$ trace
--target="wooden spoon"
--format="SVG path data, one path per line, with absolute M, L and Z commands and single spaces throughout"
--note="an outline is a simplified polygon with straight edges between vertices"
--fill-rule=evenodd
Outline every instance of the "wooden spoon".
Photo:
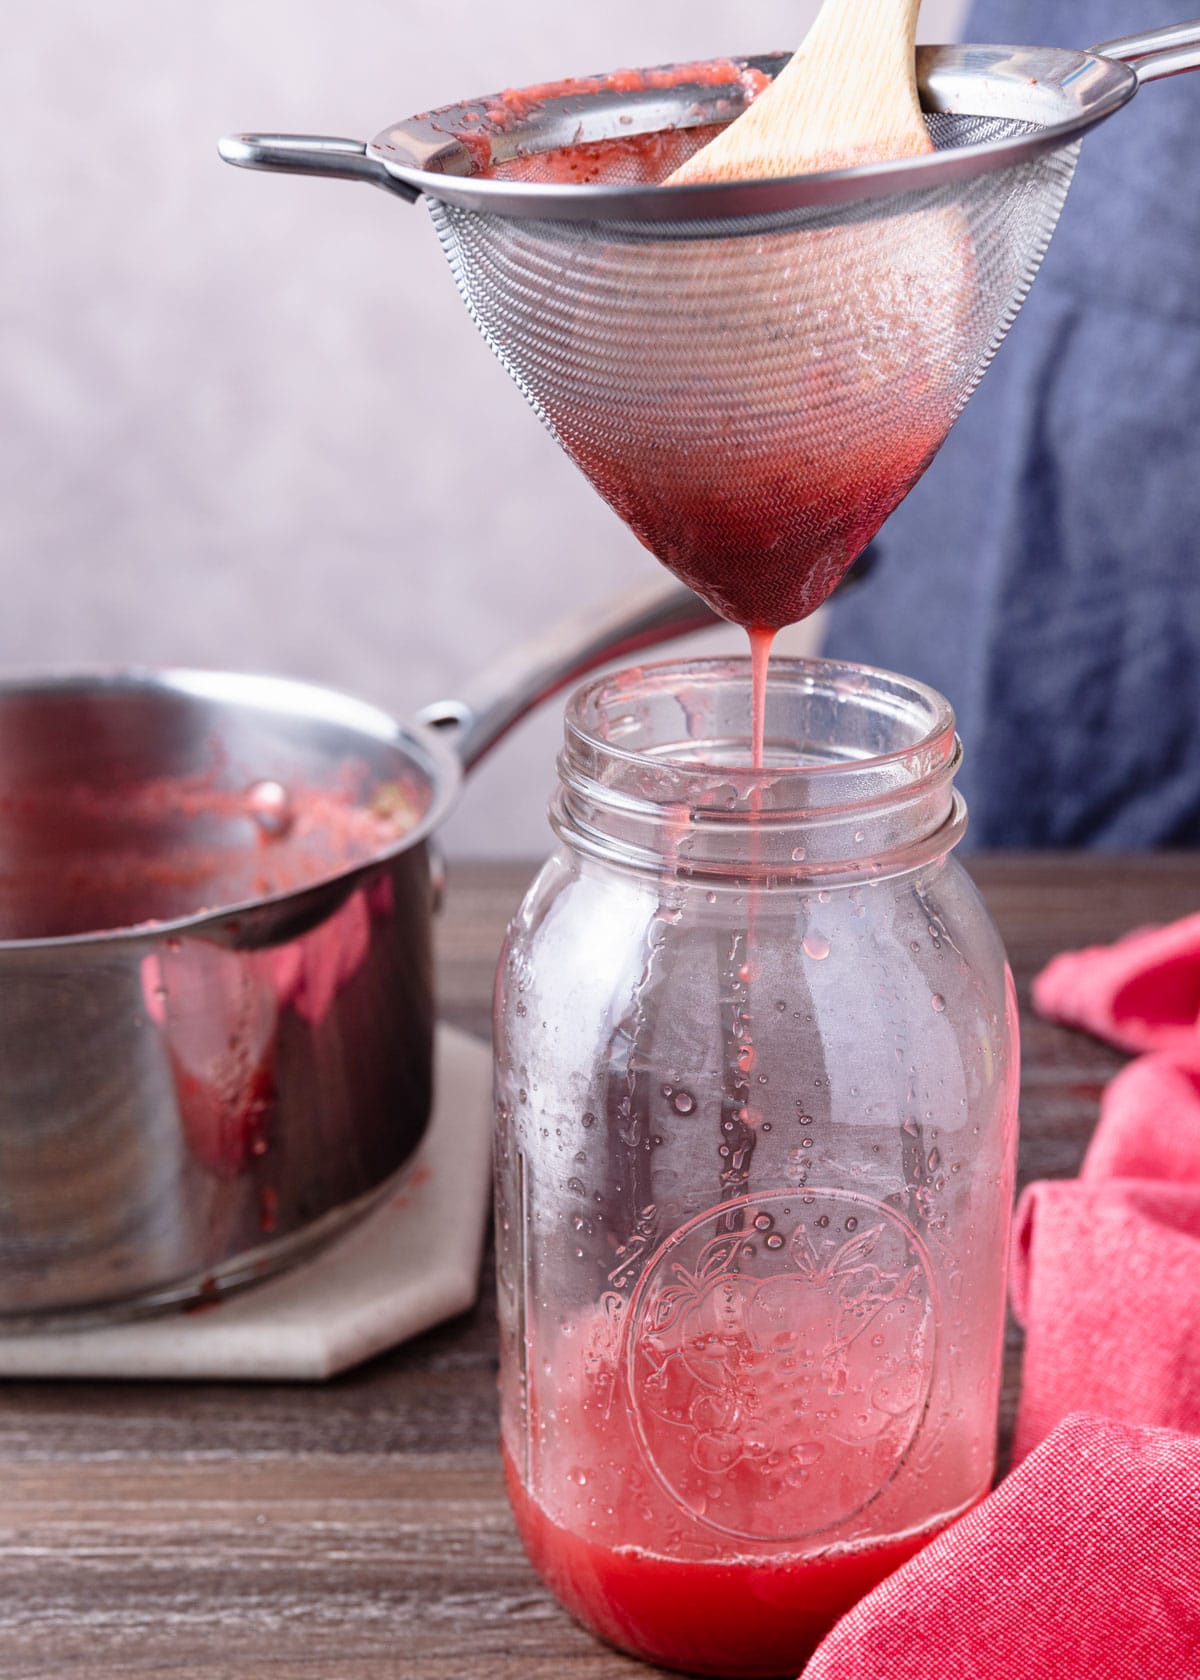
M 915 77 L 915 35 L 921 0 L 826 0 L 805 41 L 768 89 L 739 117 L 666 180 L 670 184 L 774 178 L 844 168 L 933 151 L 921 113 Z

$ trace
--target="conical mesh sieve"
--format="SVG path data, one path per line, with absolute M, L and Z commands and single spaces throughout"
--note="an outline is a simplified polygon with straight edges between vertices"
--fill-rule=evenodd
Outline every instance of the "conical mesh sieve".
M 1082 133 L 1130 99 L 1143 79 L 1196 65 L 1200 23 L 1082 53 L 996 47 L 924 48 L 918 54 L 919 83 L 935 153 L 916 159 L 781 182 L 657 187 L 786 62 L 786 55 L 633 71 L 507 93 L 430 114 L 387 129 L 370 145 L 257 136 L 223 143 L 224 156 L 243 165 L 355 175 L 427 203 L 469 313 L 532 407 L 597 488 L 657 556 L 726 616 L 754 627 L 779 628 L 816 608 L 932 459 L 1013 321 L 1043 259 L 1071 183 Z
M 887 199 L 718 221 L 667 223 L 561 222 L 501 217 L 430 200 L 435 225 L 469 312 L 529 402 L 589 478 L 652 552 L 726 616 L 750 625 L 777 627 L 804 617 L 824 599 L 932 458 L 1007 329 L 1039 265 L 1071 182 L 1076 144 L 1013 168 Z M 937 145 L 954 145 L 998 127 L 966 117 L 934 117 L 929 123 Z

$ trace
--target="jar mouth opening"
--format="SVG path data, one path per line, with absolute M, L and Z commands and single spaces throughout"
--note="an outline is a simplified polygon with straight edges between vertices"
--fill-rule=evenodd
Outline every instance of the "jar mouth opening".
M 883 784 L 909 788 L 953 767 L 957 754 L 954 711 L 947 700 L 930 686 L 879 668 L 832 659 L 772 658 L 767 679 L 764 768 L 751 766 L 751 663 L 748 657 L 649 662 L 594 679 L 572 693 L 565 712 L 566 768 L 575 760 L 604 771 L 605 782 L 647 790 L 661 784 L 665 803 L 675 804 L 691 779 L 697 807 L 726 804 L 732 790 L 737 807 L 755 800 L 758 814 L 804 806 L 840 804 L 883 791 Z M 714 771 L 722 778 L 716 801 L 707 796 Z
M 567 706 L 559 792 L 551 812 L 553 825 L 577 849 L 631 866 L 690 874 L 853 877 L 863 871 L 894 872 L 947 853 L 964 831 L 965 811 L 952 785 L 961 754 L 950 703 L 927 685 L 876 668 L 832 660 L 773 660 L 767 683 L 764 766 L 750 767 L 752 673 L 749 659 L 709 659 L 643 664 L 593 680 L 574 693 Z

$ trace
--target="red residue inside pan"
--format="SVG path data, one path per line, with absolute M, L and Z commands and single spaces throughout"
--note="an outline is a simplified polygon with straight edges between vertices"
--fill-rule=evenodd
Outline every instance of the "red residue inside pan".
M 126 785 L 29 786 L 0 792 L 0 939 L 37 939 L 150 925 L 303 889 L 380 856 L 398 845 L 421 818 L 428 798 L 414 779 L 373 783 L 367 765 L 347 761 L 328 787 L 286 784 L 267 776 L 229 787 L 224 769 L 161 777 Z

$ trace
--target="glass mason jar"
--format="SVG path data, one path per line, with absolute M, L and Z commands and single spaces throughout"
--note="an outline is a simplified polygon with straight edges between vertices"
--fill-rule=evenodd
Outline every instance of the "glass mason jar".
M 961 754 L 949 705 L 928 687 L 882 671 L 827 661 L 773 661 L 768 685 L 766 769 L 748 771 L 749 662 L 705 660 L 636 667 L 585 685 L 570 701 L 552 822 L 560 841 L 512 923 L 499 967 L 496 1004 L 497 1203 L 503 1452 L 516 1519 L 533 1562 L 564 1605 L 605 1640 L 647 1659 L 700 1674 L 793 1676 L 835 1618 L 987 1492 L 993 1475 L 1016 1128 L 1018 1045 L 1014 994 L 998 934 L 971 880 L 952 857 L 966 814 L 952 781 Z

